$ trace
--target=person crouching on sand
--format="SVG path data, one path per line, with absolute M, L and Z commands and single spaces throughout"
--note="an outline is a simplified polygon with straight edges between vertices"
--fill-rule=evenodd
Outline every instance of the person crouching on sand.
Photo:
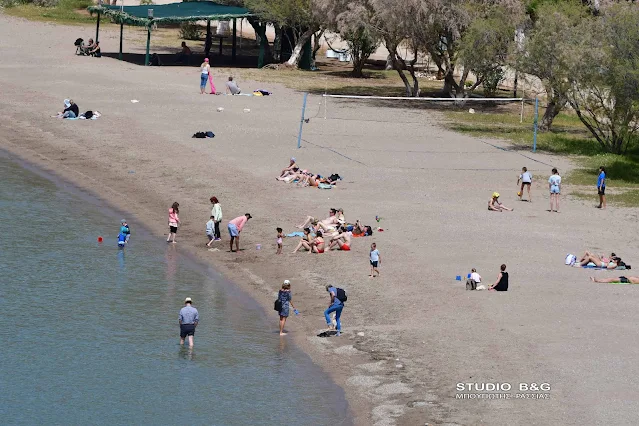
M 215 240 L 215 225 L 214 216 L 210 216 L 210 220 L 206 223 L 206 234 L 208 238 L 208 241 L 206 245 L 208 247 L 210 247 L 211 243 Z
M 230 221 L 227 227 L 231 238 L 230 241 L 230 251 L 234 252 L 233 247 L 233 243 L 235 240 L 236 249 L 235 251 L 239 253 L 239 237 L 242 230 L 247 221 L 252 218 L 249 212 L 244 215 L 236 218 Z
M 500 194 L 496 192 L 494 192 L 491 199 L 488 204 L 488 210 L 491 211 L 497 211 L 501 212 L 506 211 L 512 211 L 515 209 L 508 208 L 502 204 L 499 200 Z
M 168 242 L 176 243 L 175 239 L 177 231 L 178 225 L 179 227 L 180 221 L 178 216 L 179 210 L 179 203 L 174 202 L 168 212 L 169 213 L 168 220 L 169 231 L 169 235 L 167 239 L 167 243 Z M 172 237 L 172 242 L 171 240 Z

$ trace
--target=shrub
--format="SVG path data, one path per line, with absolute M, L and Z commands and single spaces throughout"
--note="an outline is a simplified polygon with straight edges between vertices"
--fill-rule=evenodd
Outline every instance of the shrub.
M 154 4 L 153 0 L 140 0 L 140 5 L 152 5 Z
M 202 36 L 202 32 L 200 28 L 196 23 L 190 22 L 184 22 L 180 24 L 180 38 L 187 40 L 200 40 Z

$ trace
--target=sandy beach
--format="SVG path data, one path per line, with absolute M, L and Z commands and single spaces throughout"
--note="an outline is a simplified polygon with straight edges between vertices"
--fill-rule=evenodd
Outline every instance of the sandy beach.
M 96 29 L 33 23 L 0 15 L 0 148 L 77 185 L 131 214 L 129 224 L 143 223 L 160 238 L 167 237 L 167 208 L 178 200 L 183 224 L 177 235 L 178 249 L 212 265 L 270 310 L 281 281 L 291 279 L 294 302 L 303 314 L 288 321 L 289 336 L 345 390 L 355 425 L 487 424 L 492 425 L 636 424 L 639 410 L 637 351 L 639 287 L 590 283 L 589 275 L 612 277 L 620 273 L 564 267 L 566 253 L 615 252 L 638 269 L 637 210 L 612 207 L 604 211 L 595 209 L 595 181 L 591 203 L 570 198 L 570 182 L 566 179 L 559 214 L 548 212 L 547 180 L 553 165 L 563 174 L 571 168 L 567 158 L 507 149 L 507 143 L 468 137 L 441 128 L 439 114 L 402 105 L 330 100 L 325 121 L 321 97 L 309 96 L 302 148 L 295 148 L 303 94 L 265 82 L 242 80 L 242 69 L 234 72 L 242 90 L 267 89 L 274 93 L 268 97 L 200 96 L 198 67 L 143 67 L 104 57 L 100 59 L 74 56 L 74 39 L 93 35 Z M 327 252 L 322 255 L 290 254 L 299 239 L 285 239 L 283 256 L 275 256 L 276 226 L 292 233 L 306 215 L 325 217 L 330 207 L 342 207 L 349 222 L 357 220 L 385 231 L 354 240 L 352 252 Z M 521 384 L 549 383 L 548 399 L 459 399 L 457 383 L 507 383 L 517 390 Z M 338 173 L 345 178 L 334 190 L 299 188 L 273 179 L 293 155 L 302 167 L 324 175 Z M 344 334 L 338 338 L 315 337 L 325 326 L 322 313 L 328 301 L 325 284 L 347 288 L 349 299 L 342 315 Z M 469 292 L 454 278 L 476 268 L 488 285 L 494 283 L 501 263 L 509 265 L 511 292 Z M 219 197 L 224 213 L 220 251 L 206 251 L 204 231 L 212 195 Z M 73 98 L 82 110 L 98 110 L 104 115 L 96 121 L 62 120 L 49 117 L 62 109 L 62 99 Z M 227 221 L 247 212 L 253 215 L 241 235 L 242 253 L 228 253 Z M 522 165 L 534 174 L 533 203 L 518 202 L 515 184 Z M 368 252 L 373 240 L 382 254 L 381 278 L 369 279 Z M 493 190 L 502 193 L 502 203 L 516 209 L 511 213 L 491 213 L 485 208 Z M 105 27 L 100 38 L 103 51 L 117 52 L 117 30 Z M 217 135 L 212 139 L 191 139 L 192 133 L 210 130 Z M 228 75 L 215 72 L 215 82 L 220 88 Z M 266 328 L 277 329 L 275 312 Z

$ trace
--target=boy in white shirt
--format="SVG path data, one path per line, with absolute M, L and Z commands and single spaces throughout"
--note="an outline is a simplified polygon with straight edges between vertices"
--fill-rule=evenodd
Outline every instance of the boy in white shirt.
M 532 174 L 528 172 L 526 167 L 522 167 L 522 172 L 518 179 L 517 184 L 518 186 L 521 180 L 521 186 L 518 194 L 521 201 L 522 200 L 524 189 L 527 185 L 528 197 L 528 201 L 531 202 L 531 192 L 532 178 Z

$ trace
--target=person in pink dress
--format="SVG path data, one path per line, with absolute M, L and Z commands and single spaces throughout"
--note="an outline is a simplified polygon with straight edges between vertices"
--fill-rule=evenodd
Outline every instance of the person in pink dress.
M 244 215 L 236 218 L 230 221 L 227 227 L 230 235 L 230 252 L 239 252 L 239 237 L 242 230 L 247 221 L 252 218 L 251 213 L 247 213 Z M 233 250 L 233 242 L 235 241 L 236 250 Z

